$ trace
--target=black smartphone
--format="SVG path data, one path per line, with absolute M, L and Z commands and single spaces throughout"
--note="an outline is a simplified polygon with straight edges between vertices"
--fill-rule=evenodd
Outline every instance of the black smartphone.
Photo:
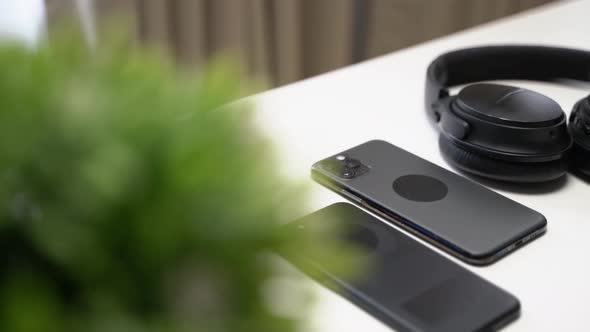
M 480 185 L 384 141 L 373 140 L 315 163 L 312 168 L 313 179 L 354 202 L 374 212 L 434 245 L 466 262 L 476 265 L 484 265 L 492 263 L 519 247 L 545 233 L 547 221 L 542 214 Z
M 370 314 L 395 330 L 404 331 L 495 331 L 517 318 L 520 312 L 520 302 L 512 295 L 439 254 L 422 244 L 356 207 L 346 203 L 336 203 L 300 219 L 288 225 L 294 233 L 304 228 L 323 227 L 325 223 L 336 223 L 345 230 L 342 234 L 343 240 L 350 244 L 363 249 L 362 264 L 365 268 L 363 273 L 353 278 L 343 275 L 321 265 L 320 259 L 305 251 L 286 256 L 286 259 L 311 277 L 340 294 Z

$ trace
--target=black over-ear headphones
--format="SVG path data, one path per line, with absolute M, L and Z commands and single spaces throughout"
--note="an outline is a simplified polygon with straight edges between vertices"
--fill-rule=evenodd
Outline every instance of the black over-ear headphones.
M 442 153 L 448 162 L 458 169 L 490 179 L 517 182 L 541 182 L 556 179 L 564 175 L 569 166 L 590 177 L 590 96 L 576 102 L 567 126 L 565 113 L 555 101 L 543 95 L 526 89 L 510 86 L 481 83 L 468 85 L 455 95 L 450 95 L 447 88 L 480 81 L 507 79 L 549 81 L 564 79 L 590 82 L 590 52 L 571 49 L 535 46 L 490 46 L 457 50 L 441 55 L 430 64 L 427 70 L 425 97 L 425 105 L 429 116 L 438 124 L 440 131 L 439 145 Z

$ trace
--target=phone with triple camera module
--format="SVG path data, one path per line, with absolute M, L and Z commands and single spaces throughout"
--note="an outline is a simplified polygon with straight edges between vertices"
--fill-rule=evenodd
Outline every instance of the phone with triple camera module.
M 512 295 L 437 253 L 399 231 L 358 208 L 346 203 L 336 203 L 287 225 L 290 232 L 319 232 L 324 228 L 339 230 L 338 235 L 344 243 L 357 248 L 359 261 L 363 268 L 362 273 L 352 276 L 327 265 L 326 261 L 304 250 L 283 255 L 287 260 L 323 285 L 335 291 L 390 327 L 400 331 L 493 331 L 499 329 L 518 317 L 520 310 L 519 301 Z
M 547 221 L 542 214 L 480 185 L 384 141 L 373 140 L 315 163 L 312 168 L 312 176 L 314 180 L 350 200 L 374 212 L 428 242 L 470 264 L 479 265 L 490 264 L 546 232 Z

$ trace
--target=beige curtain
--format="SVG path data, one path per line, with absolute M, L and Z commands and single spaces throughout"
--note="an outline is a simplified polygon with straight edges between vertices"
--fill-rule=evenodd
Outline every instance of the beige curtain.
M 552 0 L 93 0 L 98 18 L 109 16 L 114 13 L 126 15 L 130 27 L 140 41 L 162 47 L 177 57 L 179 63 L 199 66 L 206 62 L 210 57 L 220 53 L 230 53 L 239 56 L 251 74 L 267 77 L 273 85 L 281 85 L 405 47 L 542 4 Z M 46 0 L 50 11 L 50 17 L 59 17 L 59 7 L 71 8 L 71 0 Z

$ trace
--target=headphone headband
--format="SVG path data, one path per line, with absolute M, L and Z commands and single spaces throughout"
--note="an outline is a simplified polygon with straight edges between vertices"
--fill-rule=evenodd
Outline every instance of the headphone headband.
M 443 54 L 436 58 L 429 66 L 427 70 L 425 93 L 425 105 L 430 117 L 436 117 L 433 107 L 438 100 L 449 95 L 448 88 L 454 86 L 480 81 L 509 79 L 522 80 L 550 81 L 558 79 L 569 79 L 590 82 L 590 52 L 586 51 L 565 48 L 538 46 L 487 46 L 481 47 L 462 49 Z

